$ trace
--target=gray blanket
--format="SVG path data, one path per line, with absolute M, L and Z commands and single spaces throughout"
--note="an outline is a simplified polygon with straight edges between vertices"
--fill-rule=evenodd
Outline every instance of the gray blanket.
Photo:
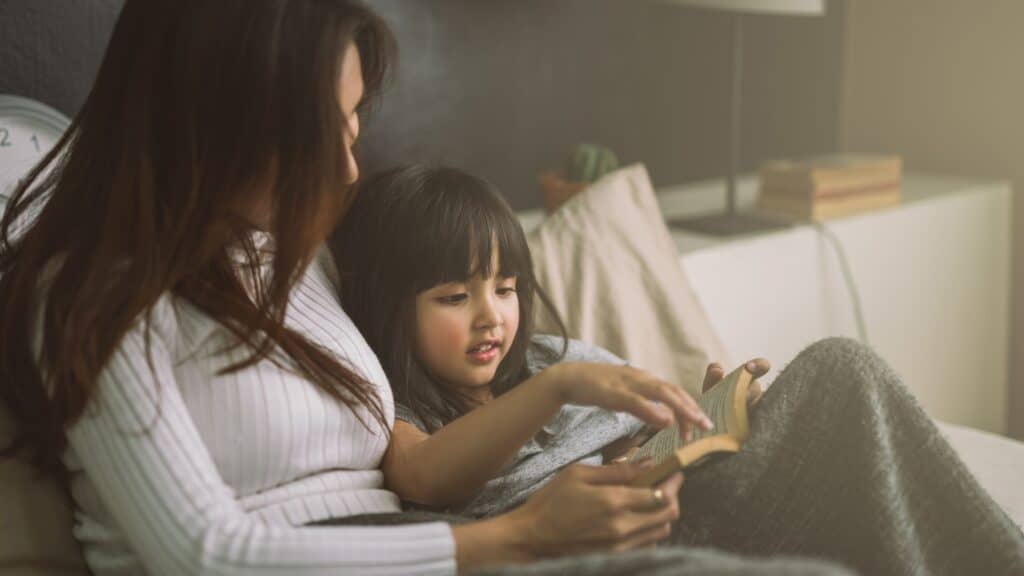
M 890 368 L 869 349 L 849 339 L 829 339 L 806 349 L 782 372 L 753 412 L 751 436 L 739 454 L 715 460 L 689 473 L 680 494 L 682 516 L 669 542 L 656 549 L 619 555 L 601 554 L 551 560 L 524 566 L 507 566 L 480 572 L 491 575 L 617 574 L 670 575 L 713 574 L 920 574 L 1024 574 L 1024 536 L 978 484 Z M 344 523 L 377 523 L 373 518 L 341 519 Z M 398 517 L 397 521 L 423 521 L 423 517 Z

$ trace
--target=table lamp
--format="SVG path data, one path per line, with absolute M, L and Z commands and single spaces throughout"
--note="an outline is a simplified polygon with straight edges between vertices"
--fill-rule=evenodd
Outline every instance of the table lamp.
M 753 215 L 737 212 L 737 176 L 740 138 L 743 53 L 743 16 L 750 14 L 768 14 L 802 16 L 824 15 L 825 11 L 825 0 L 659 0 L 664 3 L 684 5 L 710 10 L 730 13 L 733 21 L 733 80 L 731 84 L 731 106 L 729 128 L 729 167 L 726 198 L 726 212 L 699 218 L 671 222 L 673 226 L 704 234 L 719 236 L 728 236 L 779 227 L 777 222 L 761 219 Z

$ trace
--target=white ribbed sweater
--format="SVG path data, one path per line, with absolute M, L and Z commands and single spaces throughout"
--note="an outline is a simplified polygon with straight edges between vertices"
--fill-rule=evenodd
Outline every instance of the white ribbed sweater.
M 349 410 L 329 398 L 309 382 L 266 361 L 239 372 L 219 377 L 216 371 L 248 355 L 244 350 L 222 351 L 231 338 L 224 328 L 184 301 L 165 295 L 156 306 L 150 331 L 152 366 L 147 363 L 141 322 L 124 339 L 99 378 L 97 393 L 82 419 L 69 430 L 69 448 L 65 459 L 73 473 L 72 489 L 77 509 L 76 537 L 82 542 L 88 564 L 97 576 L 147 573 L 158 574 L 440 574 L 455 572 L 454 543 L 449 526 L 439 523 L 400 527 L 302 527 L 304 523 L 333 517 L 400 510 L 397 496 L 383 489 L 379 464 L 387 446 L 382 430 L 367 431 Z M 384 403 L 389 426 L 393 424 L 394 404 L 385 376 L 374 354 L 339 305 L 332 283 L 336 275 L 330 258 L 323 249 L 293 293 L 285 323 L 330 350 L 373 383 Z

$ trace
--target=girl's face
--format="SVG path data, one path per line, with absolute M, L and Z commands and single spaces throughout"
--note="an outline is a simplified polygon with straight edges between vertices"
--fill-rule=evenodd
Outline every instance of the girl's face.
M 516 278 L 484 277 L 478 274 L 464 282 L 456 282 L 438 285 L 420 293 L 416 298 L 416 325 L 414 349 L 418 359 L 433 376 L 440 379 L 441 384 L 480 401 L 486 401 L 492 398 L 490 386 L 499 365 L 513 343 L 517 333 L 519 321 L 519 302 L 516 290 Z M 496 273 L 500 269 L 496 249 L 492 255 L 491 272 Z

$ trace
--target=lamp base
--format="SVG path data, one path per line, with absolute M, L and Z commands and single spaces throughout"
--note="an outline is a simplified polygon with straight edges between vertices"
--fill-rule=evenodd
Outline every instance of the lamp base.
M 668 225 L 672 228 L 677 228 L 700 234 L 721 237 L 728 237 L 787 228 L 792 225 L 784 221 L 765 218 L 747 213 L 722 213 L 698 218 L 669 220 Z

